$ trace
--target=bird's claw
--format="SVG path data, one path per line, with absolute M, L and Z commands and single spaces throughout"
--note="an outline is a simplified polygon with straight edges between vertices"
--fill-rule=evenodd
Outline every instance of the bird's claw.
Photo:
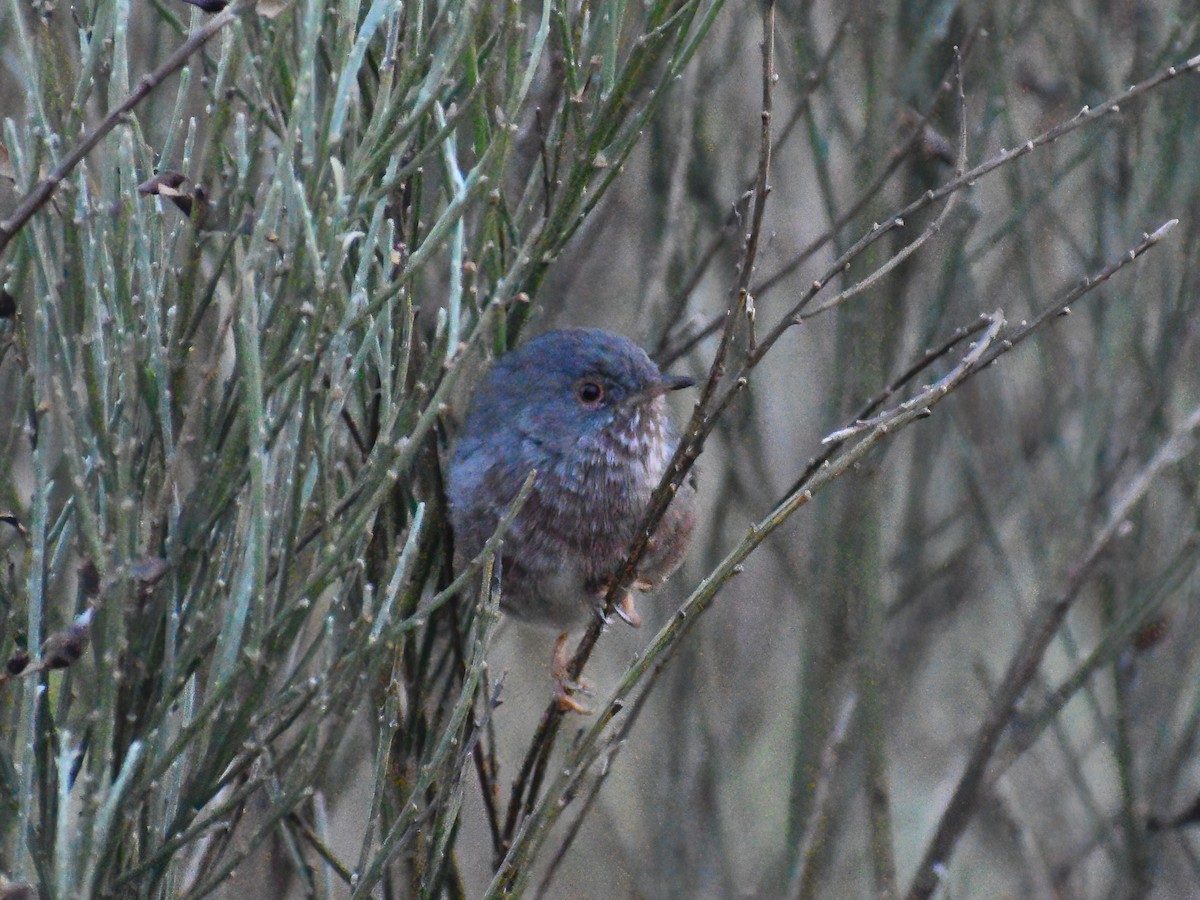
M 629 625 L 636 628 L 642 624 L 642 619 L 637 610 L 633 590 L 644 592 L 650 590 L 654 587 L 654 583 L 644 578 L 638 577 L 630 588 L 624 591 L 621 599 L 614 604 L 613 612 Z M 605 626 L 611 626 L 611 619 L 606 613 L 604 599 L 614 584 L 614 579 L 606 579 L 595 586 L 595 595 L 599 601 L 596 608 L 597 615 Z
M 628 624 L 633 627 L 640 627 L 642 620 L 636 608 L 632 591 L 628 591 L 623 594 L 622 599 L 614 606 L 614 612 Z

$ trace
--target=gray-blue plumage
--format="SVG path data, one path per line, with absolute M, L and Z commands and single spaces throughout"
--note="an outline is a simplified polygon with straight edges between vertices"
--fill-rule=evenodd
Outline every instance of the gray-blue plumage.
M 504 540 L 502 552 L 502 607 L 518 617 L 565 626 L 581 620 L 599 601 L 628 550 L 651 495 L 665 471 L 677 441 L 663 393 L 692 384 L 690 379 L 664 376 L 641 348 L 626 338 L 603 330 L 578 328 L 546 333 L 498 359 L 479 385 L 455 445 L 448 473 L 448 493 L 458 561 L 468 560 L 480 551 L 531 470 L 539 471 L 532 493 Z M 674 498 L 638 568 L 638 586 L 646 591 L 658 586 L 681 563 L 694 527 L 693 488 L 689 483 Z M 619 610 L 636 624 L 637 615 L 630 598 Z

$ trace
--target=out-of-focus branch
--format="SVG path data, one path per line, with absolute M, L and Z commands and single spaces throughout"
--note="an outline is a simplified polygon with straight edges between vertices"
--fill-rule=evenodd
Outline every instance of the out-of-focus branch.
M 814 888 L 816 849 L 825 834 L 830 820 L 833 779 L 841 763 L 843 751 L 848 740 L 857 702 L 857 695 L 851 692 L 845 699 L 833 727 L 828 735 L 822 752 L 820 766 L 813 791 L 812 807 L 796 854 L 795 867 L 787 895 L 796 900 L 812 896 Z
M 921 900 L 930 896 L 939 884 L 939 872 L 949 859 L 978 808 L 980 792 L 990 761 L 1003 733 L 1010 725 L 1015 707 L 1030 682 L 1036 674 L 1046 651 L 1099 560 L 1118 534 L 1123 524 L 1146 496 L 1151 486 L 1162 473 L 1182 460 L 1196 448 L 1196 432 L 1200 427 L 1200 407 L 1196 407 L 1112 504 L 1108 517 L 1076 564 L 1067 573 L 1065 585 L 1058 595 L 1044 602 L 1029 625 L 1009 665 L 993 702 L 992 710 L 978 731 L 964 769 L 949 803 L 927 848 L 907 896 L 911 900 Z

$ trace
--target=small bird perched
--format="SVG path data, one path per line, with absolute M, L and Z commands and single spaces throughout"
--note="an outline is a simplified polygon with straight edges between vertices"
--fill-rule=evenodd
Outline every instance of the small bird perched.
M 505 535 L 501 556 L 501 607 L 515 617 L 565 627 L 578 623 L 599 606 L 623 562 L 651 496 L 663 475 L 677 444 L 664 393 L 693 385 L 691 378 L 663 375 L 642 349 L 627 338 L 599 329 L 573 328 L 544 334 L 498 359 L 475 392 L 453 452 L 448 475 L 448 497 L 458 559 L 465 562 L 480 552 L 532 469 L 538 471 L 532 492 Z M 681 563 L 694 529 L 694 485 L 688 483 L 674 497 L 640 561 L 636 587 L 644 592 L 658 587 Z M 630 592 L 616 610 L 632 626 L 641 623 Z

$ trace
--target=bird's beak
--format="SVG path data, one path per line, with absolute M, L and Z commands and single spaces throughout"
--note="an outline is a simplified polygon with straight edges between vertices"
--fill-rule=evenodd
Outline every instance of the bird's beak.
M 663 375 L 658 382 L 641 391 L 626 398 L 625 404 L 629 406 L 637 406 L 669 392 L 690 387 L 695 384 L 695 380 L 687 376 Z
M 662 393 L 678 390 L 694 386 L 696 382 L 693 378 L 686 376 L 664 375 L 660 383 Z

